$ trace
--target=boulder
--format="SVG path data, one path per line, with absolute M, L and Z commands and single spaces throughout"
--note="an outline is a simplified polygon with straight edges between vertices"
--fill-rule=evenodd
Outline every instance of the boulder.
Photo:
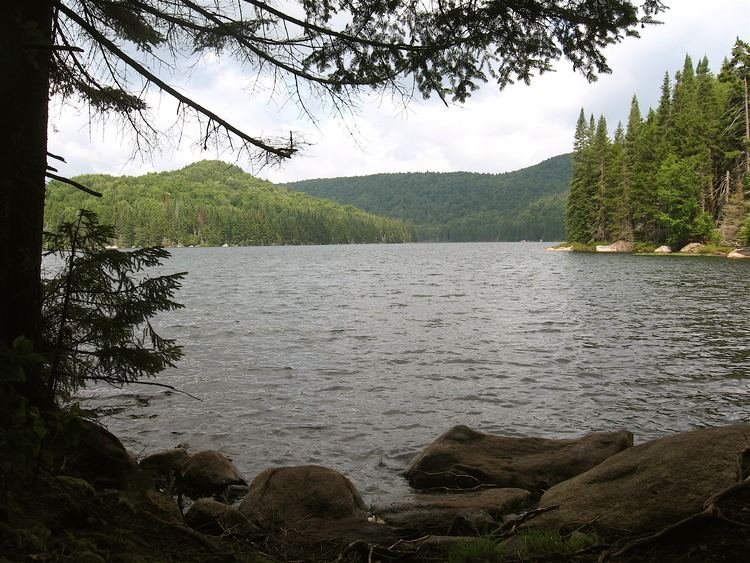
M 589 471 L 553 487 L 541 497 L 540 507 L 560 506 L 556 509 L 542 514 L 530 521 L 530 525 L 541 527 L 564 528 L 589 523 L 604 532 L 613 530 L 636 534 L 659 530 L 700 511 L 707 498 L 744 478 L 739 456 L 750 442 L 750 424 L 739 424 L 731 426 L 703 429 L 661 438 L 620 452 Z
M 672 248 L 666 245 L 662 245 L 655 249 L 653 252 L 657 254 L 665 254 L 672 253 Z
M 745 259 L 750 258 L 750 247 L 742 247 L 744 248 L 735 249 L 728 253 L 727 257 L 734 259 Z
M 596 252 L 633 252 L 633 248 L 634 248 L 632 243 L 624 240 L 619 240 L 609 245 L 596 245 Z
M 595 432 L 576 439 L 553 439 L 530 437 L 513 437 L 490 435 L 460 425 L 452 428 L 431 444 L 411 462 L 405 474 L 411 484 L 420 489 L 440 488 L 469 489 L 482 485 L 492 485 L 524 489 L 535 493 L 590 469 L 609 457 L 631 446 L 633 437 L 630 432 L 623 430 L 611 432 Z
M 679 252 L 684 253 L 695 253 L 705 245 L 695 242 L 694 243 L 690 243 L 681 248 Z
M 185 523 L 197 531 L 210 535 L 223 535 L 230 534 L 255 535 L 259 534 L 259 530 L 242 514 L 237 509 L 210 498 L 201 498 L 194 502 L 185 514 Z
M 472 492 L 453 494 L 417 494 L 404 501 L 398 502 L 376 510 L 376 514 L 388 525 L 425 534 L 476 533 L 495 524 L 503 516 L 529 503 L 532 495 L 529 491 L 515 488 L 494 488 Z
M 66 472 L 72 475 L 81 477 L 98 487 L 107 488 L 124 489 L 138 478 L 138 466 L 132 459 L 118 438 L 101 426 L 84 419 L 77 419 L 78 440 L 74 446 L 64 445 Z
M 232 461 L 218 451 L 206 450 L 197 453 L 190 457 L 182 467 L 180 474 L 181 480 L 181 486 L 185 493 L 192 498 L 196 498 L 221 494 L 229 485 L 246 484 L 246 482 Z
M 173 472 L 179 472 L 190 458 L 190 456 L 185 448 L 178 447 L 172 449 L 159 452 L 147 456 L 142 459 L 139 464 L 140 468 L 144 470 L 148 470 L 161 475 L 168 475 Z
M 248 492 L 239 505 L 240 512 L 262 529 L 268 531 L 279 528 L 297 528 L 309 519 L 316 518 L 329 521 L 340 520 L 354 520 L 366 522 L 368 514 L 360 495 L 348 478 L 334 470 L 314 465 L 272 468 L 264 471 L 254 478 L 250 485 Z

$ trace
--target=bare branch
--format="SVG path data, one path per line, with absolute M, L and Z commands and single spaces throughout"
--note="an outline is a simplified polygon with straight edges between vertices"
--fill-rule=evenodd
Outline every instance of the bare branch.
M 50 172 L 46 172 L 45 175 L 49 178 L 72 186 L 91 195 L 98 197 L 102 197 L 102 194 L 91 189 L 85 186 L 74 180 L 57 175 Z

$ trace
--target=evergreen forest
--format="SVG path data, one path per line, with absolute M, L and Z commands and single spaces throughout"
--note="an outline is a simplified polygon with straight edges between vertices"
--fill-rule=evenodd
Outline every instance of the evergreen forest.
M 443 173 L 428 172 L 379 174 L 356 177 L 309 180 L 286 184 L 291 188 L 319 197 L 328 198 L 343 204 L 350 204 L 371 212 L 407 221 L 415 226 L 417 241 L 476 241 L 561 240 L 565 239 L 565 204 L 572 171 L 570 154 L 553 157 L 539 164 L 516 171 L 500 174 L 486 174 L 465 172 Z
M 102 194 L 100 199 L 55 181 L 48 183 L 45 207 L 45 228 L 52 231 L 60 224 L 74 219 L 79 209 L 84 208 L 95 212 L 103 224 L 111 224 L 115 229 L 115 237 L 112 243 L 123 247 L 204 245 L 209 246 L 238 245 L 317 244 L 400 242 L 413 240 L 413 229 L 408 224 L 367 213 L 350 205 L 345 206 L 280 187 L 247 174 L 241 168 L 218 161 L 202 161 L 178 170 L 135 177 L 102 175 L 85 175 L 74 178 L 77 182 Z
M 683 67 L 672 77 L 667 72 L 663 79 L 658 107 L 642 113 L 637 97 L 633 97 L 626 126 L 618 123 L 611 137 L 605 117 L 587 116 L 582 108 L 576 127 L 573 160 L 574 171 L 567 207 L 567 241 L 586 244 L 622 240 L 655 245 L 665 244 L 677 249 L 690 242 L 747 245 L 750 241 L 750 220 L 747 201 L 750 179 L 748 154 L 750 130 L 747 83 L 750 66 L 750 45 L 738 39 L 729 58 L 725 58 L 718 74 L 712 72 L 705 56 L 696 63 L 687 55 Z

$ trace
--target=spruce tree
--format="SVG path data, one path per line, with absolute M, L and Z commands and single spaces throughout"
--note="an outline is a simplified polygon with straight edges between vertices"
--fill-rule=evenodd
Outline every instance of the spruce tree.
M 593 233 L 592 226 L 594 222 L 593 201 L 591 190 L 593 172 L 592 168 L 590 127 L 583 109 L 581 109 L 575 130 L 573 160 L 573 173 L 567 207 L 567 214 L 566 227 L 568 240 L 574 242 L 587 243 L 591 241 Z

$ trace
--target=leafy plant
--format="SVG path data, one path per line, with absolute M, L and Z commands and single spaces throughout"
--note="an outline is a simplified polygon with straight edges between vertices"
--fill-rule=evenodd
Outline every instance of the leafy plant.
M 67 400 L 71 394 L 89 382 L 98 381 L 119 385 L 134 382 L 173 366 L 182 355 L 182 350 L 173 340 L 161 337 L 149 321 L 158 312 L 182 308 L 173 298 L 186 273 L 149 277 L 146 270 L 160 265 L 170 254 L 162 248 L 152 247 L 126 252 L 103 249 L 115 235 L 112 227 L 100 224 L 96 214 L 82 209 L 75 220 L 62 223 L 56 233 L 46 233 L 47 251 L 63 260 L 64 266 L 51 278 L 43 281 L 44 352 L 49 364 L 49 388 L 56 398 Z

